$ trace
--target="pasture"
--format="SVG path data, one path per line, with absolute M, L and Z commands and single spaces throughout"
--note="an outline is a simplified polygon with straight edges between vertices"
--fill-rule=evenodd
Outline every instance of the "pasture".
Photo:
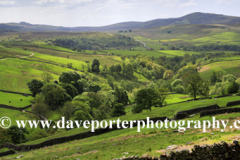
M 240 73 L 240 60 L 230 60 L 228 61 L 221 61 L 208 64 L 203 66 L 199 72 L 200 72 L 200 75 L 206 79 L 209 79 L 211 76 L 213 71 L 219 70 L 220 69 L 224 70 L 226 74 L 232 74 L 236 76 L 237 77 L 239 77 L 240 76 L 239 71 Z
M 0 98 L 1 96 L 0 103 L 0 104 L 7 105 L 15 107 L 25 107 L 31 104 L 31 102 L 29 101 L 33 100 L 33 97 L 31 96 L 24 96 L 20 94 L 16 94 L 3 92 L 0 92 Z
M 218 129 L 206 129 L 210 132 L 203 133 L 201 128 L 199 129 L 191 129 L 187 130 L 183 133 L 177 133 L 172 131 L 179 129 L 177 128 L 173 129 L 167 128 L 169 129 L 158 128 L 154 127 L 153 129 L 145 127 L 141 129 L 141 132 L 137 132 L 137 127 L 133 127 L 132 129 L 126 129 L 118 130 L 80 140 L 77 140 L 40 149 L 29 152 L 18 153 L 14 155 L 8 156 L 4 158 L 12 158 L 16 157 L 20 155 L 24 155 L 23 159 L 45 159 L 55 157 L 67 159 L 72 160 L 77 158 L 86 159 L 108 159 L 119 158 L 123 156 L 141 155 L 145 154 L 153 156 L 158 156 L 162 153 L 164 153 L 167 146 L 174 144 L 180 146 L 186 146 L 186 148 L 190 148 L 194 145 L 200 145 L 217 143 L 220 141 L 225 141 L 231 143 L 234 139 L 240 132 L 239 130 L 233 129 L 230 128 L 230 124 L 235 120 L 233 119 L 239 117 L 239 113 L 233 113 L 231 114 L 216 115 L 216 120 L 229 120 L 228 126 L 224 132 L 222 132 Z M 212 123 L 212 117 L 208 116 L 201 118 L 197 115 L 193 117 L 185 120 L 200 120 L 201 122 L 204 120 L 208 120 Z M 225 98 L 219 98 L 218 104 L 224 105 L 227 99 Z M 228 97 L 233 100 L 240 97 Z M 69 130 L 67 135 L 74 130 Z M 64 131 L 60 132 L 65 136 Z M 39 139 L 35 143 L 41 142 Z M 185 123 L 184 127 L 187 127 L 187 124 Z M 83 129 L 79 129 L 79 131 L 84 131 Z M 81 148 L 79 154 L 78 148 Z M 124 120 L 122 116 L 120 120 Z M 193 103 L 197 103 L 196 101 L 192 102 Z M 183 103 L 182 106 L 187 104 Z
M 154 57 L 159 58 L 157 57 L 163 56 L 172 57 L 172 55 L 167 54 L 155 51 L 148 51 L 150 50 L 142 51 L 137 51 L 133 50 L 135 51 L 123 50 L 104 50 L 105 52 L 110 53 L 114 53 L 115 55 L 119 55 L 134 56 L 139 54 L 144 55 L 146 55 L 150 57 Z
M 184 56 L 186 54 L 192 55 L 195 54 L 202 54 L 199 52 L 190 51 L 176 50 L 160 50 L 162 51 L 158 51 L 158 52 L 170 55 L 175 56 Z

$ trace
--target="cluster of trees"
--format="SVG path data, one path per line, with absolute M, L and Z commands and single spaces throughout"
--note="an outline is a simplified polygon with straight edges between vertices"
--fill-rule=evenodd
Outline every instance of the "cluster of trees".
M 110 74 L 115 77 L 117 76 L 115 75 L 122 73 L 120 74 L 126 75 L 130 77 L 134 77 L 133 73 L 134 73 L 133 67 L 130 63 L 126 64 L 124 61 L 121 66 L 121 64 L 119 64 L 113 65 L 109 67 L 108 72 Z
M 240 82 L 235 76 L 231 74 L 227 74 L 223 76 L 222 76 L 217 73 L 221 73 L 224 72 L 220 70 L 220 72 L 213 72 L 211 79 L 212 83 L 215 82 L 214 88 L 213 91 L 212 89 L 210 94 L 224 95 L 229 94 L 237 93 L 239 92 Z
M 71 38 L 57 38 L 52 42 L 54 45 L 61 46 L 68 48 L 74 49 L 79 51 L 84 50 L 97 50 L 106 49 L 112 47 L 120 47 L 127 48 L 137 46 L 139 45 L 139 43 L 135 41 L 130 37 L 128 37 L 124 35 L 116 34 L 118 35 L 109 35 L 99 36 L 95 35 L 89 36 L 82 36 Z
M 194 46 L 189 46 L 188 48 L 194 51 L 240 51 L 240 46 L 236 45 L 224 45 L 210 44 L 210 45 Z

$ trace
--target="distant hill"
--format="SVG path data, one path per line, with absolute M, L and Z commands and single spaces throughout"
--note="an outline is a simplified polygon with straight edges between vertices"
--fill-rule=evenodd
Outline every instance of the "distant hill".
M 124 22 L 105 26 L 97 27 L 63 27 L 59 26 L 41 25 L 35 24 L 35 25 L 24 22 L 16 23 L 10 23 L 0 24 L 0 29 L 9 29 L 17 31 L 106 31 L 119 30 L 140 29 L 144 29 L 158 27 L 173 25 L 190 24 L 231 24 L 240 23 L 240 17 L 228 16 L 216 14 L 204 13 L 198 12 L 196 12 L 179 18 L 159 19 L 143 22 Z

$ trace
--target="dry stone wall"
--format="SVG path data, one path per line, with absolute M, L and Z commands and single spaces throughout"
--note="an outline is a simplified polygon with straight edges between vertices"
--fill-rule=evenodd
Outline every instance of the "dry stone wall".
M 215 110 L 220 108 L 216 103 L 215 105 L 211 105 L 206 107 L 195 108 L 190 110 L 180 111 L 182 112 L 177 112 L 177 115 L 176 113 L 175 118 L 176 120 L 181 119 L 187 118 L 189 115 L 199 113 L 203 111 L 210 110 Z
M 117 124 L 114 124 L 111 129 L 108 127 L 104 129 L 105 128 L 100 128 L 95 130 L 95 132 L 91 132 L 91 131 L 81 133 L 74 135 L 63 137 L 52 139 L 48 140 L 38 144 L 28 145 L 16 145 L 9 143 L 4 143 L 4 144 L 0 146 L 0 150 L 2 148 L 14 149 L 12 150 L 19 151 L 23 151 L 21 152 L 33 150 L 45 147 L 68 142 L 70 141 L 82 139 L 98 135 L 106 133 L 112 131 L 120 129 L 124 129 L 122 128 L 117 128 Z M 154 118 L 150 118 L 153 122 L 157 122 L 159 120 L 163 121 L 166 119 L 170 120 L 166 117 L 156 117 Z M 133 127 L 137 127 L 137 123 L 133 123 Z M 147 120 L 146 119 L 142 119 L 142 122 L 143 120 L 146 124 Z M 128 125 L 124 125 L 130 127 L 130 122 Z
M 215 110 L 203 111 L 200 113 L 200 117 L 206 116 L 210 116 L 220 114 L 229 113 L 240 112 L 240 108 L 227 108 L 225 109 Z
M 164 153 L 158 157 L 155 156 L 153 157 L 147 155 L 139 156 L 133 156 L 117 158 L 113 159 L 114 160 L 239 160 L 240 158 L 240 149 L 239 142 L 237 141 L 233 141 L 233 143 L 229 144 L 223 141 L 222 142 L 218 144 L 208 145 L 204 145 L 202 146 L 196 145 L 190 150 L 185 149 L 177 151 L 172 151 L 169 153 Z

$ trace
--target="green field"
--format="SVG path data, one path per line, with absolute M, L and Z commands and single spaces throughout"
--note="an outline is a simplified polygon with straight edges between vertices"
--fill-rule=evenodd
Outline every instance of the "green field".
M 30 101 L 34 99 L 30 96 L 26 96 L 28 97 L 18 94 L 14 94 L 10 93 L 0 92 L 0 98 L 1 96 L 0 104 L 2 104 L 11 106 L 16 107 L 25 107 L 31 104 L 31 102 Z M 8 102 L 10 101 L 11 103 Z
M 86 159 L 108 159 L 119 158 L 123 156 L 127 152 L 128 156 L 137 155 L 141 156 L 141 155 L 145 154 L 153 156 L 158 156 L 170 145 L 189 146 L 185 143 L 190 143 L 194 145 L 198 145 L 218 143 L 220 141 L 225 141 L 229 143 L 237 136 L 240 132 L 239 130 L 230 129 L 229 124 L 224 133 L 218 130 L 208 129 L 209 132 L 205 133 L 202 133 L 202 129 L 191 129 L 186 131 L 182 134 L 173 132 L 174 129 L 149 129 L 147 128 L 141 129 L 141 132 L 137 132 L 137 127 L 130 129 L 124 129 L 111 132 L 107 133 L 97 136 L 90 137 L 85 139 L 72 141 L 67 143 L 55 145 L 50 147 L 47 147 L 33 151 L 29 152 L 20 153 L 13 155 L 5 157 L 8 158 L 12 158 L 16 157 L 20 155 L 24 155 L 23 159 L 50 159 L 53 157 L 57 156 L 58 158 L 62 158 L 72 160 L 77 158 Z M 239 113 L 235 113 L 231 114 L 228 114 L 216 116 L 216 120 L 230 119 L 230 117 L 239 117 Z M 212 121 L 212 117 L 209 116 L 200 118 L 196 116 L 192 118 L 188 118 L 188 120 L 208 120 Z M 76 148 L 80 148 L 81 154 L 76 152 L 80 151 Z M 207 139 L 204 141 L 201 139 Z M 230 120 L 231 122 L 234 120 Z
M 240 74 L 240 60 L 230 60 L 228 61 L 222 61 L 213 63 L 203 66 L 201 70 L 199 71 L 201 76 L 207 79 L 209 79 L 213 72 L 214 71 L 221 69 L 225 71 L 225 73 L 230 74 L 232 74 L 236 76 L 237 77 L 239 77 L 240 76 L 239 72 Z
M 186 54 L 192 55 L 195 54 L 202 54 L 199 52 L 189 51 L 175 50 L 162 50 L 157 52 L 163 53 L 174 56 L 184 56 Z
M 119 55 L 133 56 L 139 54 L 144 55 L 148 55 L 146 56 L 152 57 L 152 56 L 157 58 L 161 56 L 173 57 L 171 56 L 173 55 L 161 53 L 156 51 L 147 51 L 149 50 L 143 51 L 131 51 L 127 50 L 129 51 L 123 50 L 104 50 L 105 52 L 110 53 L 114 53 L 116 55 L 120 54 Z
M 204 45 L 212 43 L 216 43 L 218 42 L 219 44 L 238 45 L 240 41 L 240 33 L 236 32 L 225 32 L 221 33 L 215 34 L 211 36 L 203 37 L 195 39 L 192 40 L 193 43 L 197 45 Z
M 153 107 L 151 111 L 144 110 L 142 113 L 136 114 L 131 113 L 133 112 L 129 112 L 124 116 L 117 117 L 106 119 L 107 120 L 117 120 L 119 117 L 122 121 L 124 120 L 128 120 L 146 119 L 146 117 L 150 117 L 150 118 L 167 116 L 169 119 L 174 118 L 174 115 L 178 112 L 195 108 L 208 106 L 210 105 L 217 104 L 221 107 L 225 107 L 227 103 L 226 102 L 239 100 L 240 96 L 236 96 L 221 98 L 216 99 L 218 100 L 210 99 L 204 100 L 207 102 L 202 103 L 202 100 L 195 101 L 191 101 L 188 103 L 171 104 L 172 103 L 180 102 L 181 101 L 185 101 L 189 99 L 187 96 L 179 95 L 171 95 L 167 101 L 170 104 L 165 107 Z M 31 141 L 24 144 L 34 144 L 43 142 L 43 141 L 55 138 L 77 134 L 83 132 L 89 131 L 91 129 L 86 129 L 82 127 L 78 129 L 73 129 L 68 131 L 60 130 L 55 134 L 51 136 L 33 141 Z M 130 108 L 126 108 L 126 112 L 131 110 L 131 105 Z M 177 99 L 182 99 L 180 100 L 175 100 Z M 204 118 L 205 117 L 201 118 L 204 119 Z

